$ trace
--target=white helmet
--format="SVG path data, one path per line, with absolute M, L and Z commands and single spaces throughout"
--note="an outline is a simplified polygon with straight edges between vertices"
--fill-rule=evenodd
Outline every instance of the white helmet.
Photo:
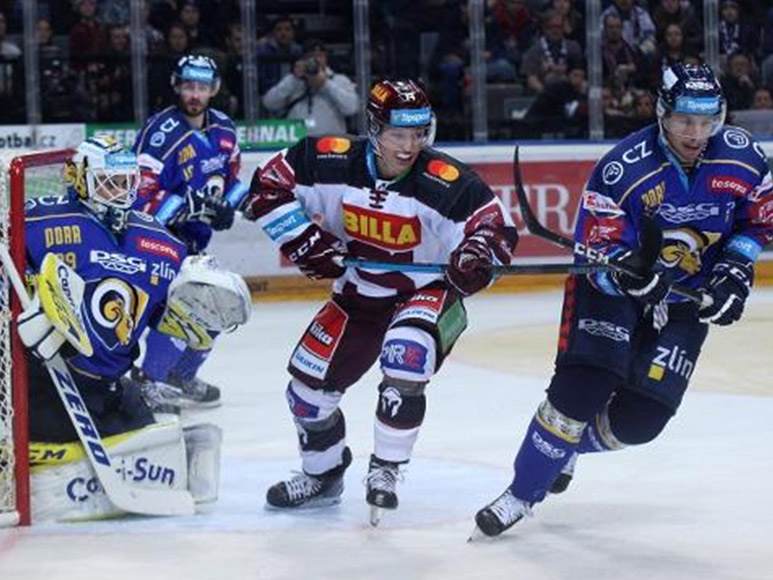
M 137 158 L 135 154 L 126 150 L 112 137 L 90 137 L 77 147 L 74 157 L 65 164 L 65 180 L 71 195 L 75 196 L 94 212 L 115 232 L 124 230 L 128 211 L 136 200 L 140 174 Z

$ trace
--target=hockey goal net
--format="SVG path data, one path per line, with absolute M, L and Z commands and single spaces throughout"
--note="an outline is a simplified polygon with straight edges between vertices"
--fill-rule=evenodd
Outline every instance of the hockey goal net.
M 21 344 L 16 334 L 13 322 L 19 310 L 19 301 L 13 293 L 5 269 L 0 265 L 1 274 L 0 281 L 0 527 L 18 524 L 26 525 L 30 523 L 26 370 Z M 72 155 L 73 150 L 51 150 L 39 152 L 7 151 L 0 153 L 0 243 L 7 245 L 19 272 L 23 275 L 25 255 L 24 232 L 24 203 L 26 199 L 43 195 L 57 195 L 65 193 L 62 169 L 64 161 Z

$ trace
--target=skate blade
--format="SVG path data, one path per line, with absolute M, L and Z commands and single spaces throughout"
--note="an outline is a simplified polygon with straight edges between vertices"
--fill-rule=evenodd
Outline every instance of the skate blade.
M 491 538 L 491 536 L 488 536 L 476 525 L 472 530 L 469 537 L 467 538 L 467 542 L 478 542 L 482 540 L 487 540 Z
M 311 510 L 319 508 L 325 508 L 334 506 L 341 503 L 341 497 L 335 497 L 333 498 L 322 498 L 311 500 L 296 506 L 276 506 L 266 502 L 264 504 L 264 509 L 268 511 L 278 511 L 282 512 L 299 511 Z
M 373 528 L 378 527 L 381 520 L 382 512 L 382 508 L 375 506 L 370 506 L 370 524 Z

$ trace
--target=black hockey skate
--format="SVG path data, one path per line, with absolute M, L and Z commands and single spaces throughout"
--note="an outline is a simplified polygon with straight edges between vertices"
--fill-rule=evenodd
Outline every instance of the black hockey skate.
M 379 459 L 375 455 L 371 455 L 368 474 L 366 478 L 366 501 L 371 507 L 370 522 L 373 527 L 377 526 L 380 521 L 382 509 L 396 509 L 398 505 L 398 498 L 395 490 L 397 482 L 403 478 L 399 468 L 400 464 Z
M 470 538 L 472 540 L 480 536 L 479 532 L 486 536 L 493 537 L 499 535 L 526 516 L 532 516 L 530 504 L 513 496 L 509 488 L 496 499 L 477 513 L 475 518 L 476 528 Z
M 550 487 L 550 494 L 559 494 L 564 492 L 568 487 L 572 479 L 579 453 L 574 453 L 563 468 Z
M 181 411 L 181 403 L 182 391 L 179 389 L 168 384 L 154 381 L 146 377 L 138 367 L 132 367 L 129 374 L 121 377 L 120 382 L 124 388 L 139 388 L 142 394 L 143 399 L 153 413 L 160 413 L 180 415 Z
M 323 474 L 317 475 L 310 475 L 303 472 L 299 473 L 290 479 L 273 485 L 268 490 L 266 496 L 267 507 L 276 509 L 325 507 L 340 503 L 344 487 L 343 475 L 352 460 L 351 452 L 347 446 L 342 455 L 343 463 Z
M 221 405 L 221 393 L 219 388 L 197 377 L 186 380 L 181 380 L 172 376 L 168 382 L 172 386 L 181 390 L 182 394 L 180 399 L 182 407 L 191 409 L 196 408 L 212 408 Z

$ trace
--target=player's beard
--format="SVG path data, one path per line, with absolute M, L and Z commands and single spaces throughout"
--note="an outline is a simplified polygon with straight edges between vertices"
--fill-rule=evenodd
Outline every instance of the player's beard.
M 207 106 L 203 101 L 196 99 L 191 99 L 182 103 L 182 109 L 186 116 L 193 118 L 201 116 L 204 112 Z

